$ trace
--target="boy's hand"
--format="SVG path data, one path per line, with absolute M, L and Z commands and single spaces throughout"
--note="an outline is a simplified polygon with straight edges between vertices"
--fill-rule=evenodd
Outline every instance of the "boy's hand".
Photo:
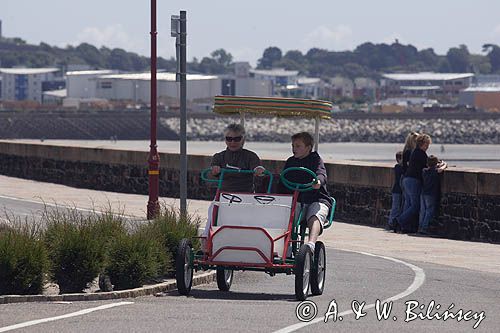
M 256 176 L 262 176 L 264 172 L 266 169 L 262 166 L 257 166 L 254 170 Z
M 321 185 L 321 181 L 318 179 L 316 183 L 312 185 L 312 188 L 316 190 L 319 189 L 320 189 Z
M 211 169 L 211 174 L 214 176 L 218 175 L 219 173 L 220 175 L 220 168 L 221 170 L 220 166 L 212 166 Z
M 438 167 L 438 171 L 437 169 L 438 173 L 439 173 L 443 172 L 447 167 L 448 166 L 446 162 L 442 161 L 441 162 L 439 166 Z

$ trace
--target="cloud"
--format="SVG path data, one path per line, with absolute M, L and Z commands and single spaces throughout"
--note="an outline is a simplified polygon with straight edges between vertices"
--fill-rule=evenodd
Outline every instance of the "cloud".
M 332 29 L 324 25 L 317 27 L 306 35 L 302 42 L 307 48 L 314 47 L 330 49 L 334 47 L 337 48 L 347 48 L 352 46 L 352 37 L 353 33 L 351 27 L 344 25 L 338 25 Z
M 492 33 L 493 37 L 500 37 L 500 24 L 499 24 L 495 26 Z
M 98 47 L 105 46 L 111 48 L 121 48 L 133 52 L 144 53 L 147 49 L 143 42 L 137 42 L 130 37 L 121 24 L 115 24 L 103 28 L 93 27 L 86 27 L 78 34 L 74 46 L 84 42 L 94 45 Z

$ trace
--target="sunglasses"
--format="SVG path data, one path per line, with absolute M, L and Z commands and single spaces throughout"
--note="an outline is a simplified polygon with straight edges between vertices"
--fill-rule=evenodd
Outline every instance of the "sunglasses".
M 226 136 L 225 139 L 228 142 L 240 142 L 242 140 L 242 136 L 238 136 L 234 137 Z

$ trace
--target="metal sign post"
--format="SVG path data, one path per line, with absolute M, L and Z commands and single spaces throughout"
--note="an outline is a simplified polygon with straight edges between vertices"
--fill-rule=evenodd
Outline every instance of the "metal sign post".
M 180 212 L 181 216 L 187 216 L 187 153 L 186 144 L 187 140 L 186 131 L 186 78 L 186 60 L 187 56 L 186 51 L 187 40 L 186 21 L 186 11 L 180 11 L 180 16 L 171 15 L 171 36 L 176 38 L 177 70 L 176 79 L 180 84 Z

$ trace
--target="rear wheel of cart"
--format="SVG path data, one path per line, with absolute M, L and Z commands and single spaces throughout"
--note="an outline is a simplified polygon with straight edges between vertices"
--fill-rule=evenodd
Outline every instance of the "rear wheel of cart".
M 224 291 L 229 291 L 233 280 L 233 270 L 226 269 L 222 268 L 217 268 L 216 273 L 216 277 L 217 283 L 219 290 Z
M 189 294 L 192 286 L 193 274 L 193 269 L 191 266 L 191 261 L 192 253 L 191 242 L 187 239 L 182 239 L 179 244 L 177 252 L 176 261 L 176 277 L 177 287 L 180 294 L 185 295 Z
M 311 269 L 310 281 L 311 285 L 311 291 L 312 295 L 321 295 L 323 292 L 326 273 L 326 254 L 324 244 L 320 241 L 315 242 L 315 249 L 314 253 L 313 262 Z
M 307 244 L 302 245 L 296 258 L 295 259 L 294 274 L 295 272 L 295 293 L 296 299 L 302 301 L 306 299 L 308 295 L 310 286 L 310 273 L 312 258 L 312 253 L 310 248 Z

